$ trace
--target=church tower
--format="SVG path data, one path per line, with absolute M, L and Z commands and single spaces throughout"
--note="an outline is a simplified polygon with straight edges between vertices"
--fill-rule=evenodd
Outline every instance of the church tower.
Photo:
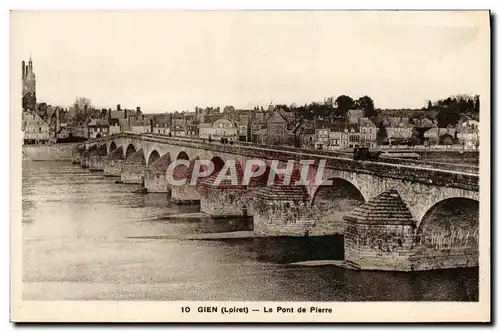
M 33 65 L 32 61 L 31 54 L 28 63 L 28 65 L 26 65 L 25 61 L 22 61 L 22 105 L 24 110 L 28 110 L 35 111 L 36 105 L 36 78 L 35 74 L 33 70 Z

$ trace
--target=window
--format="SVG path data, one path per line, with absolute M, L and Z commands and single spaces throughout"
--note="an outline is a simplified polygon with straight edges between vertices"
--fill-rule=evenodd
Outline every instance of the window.
M 40 126 L 39 128 L 39 132 L 42 132 L 42 128 Z

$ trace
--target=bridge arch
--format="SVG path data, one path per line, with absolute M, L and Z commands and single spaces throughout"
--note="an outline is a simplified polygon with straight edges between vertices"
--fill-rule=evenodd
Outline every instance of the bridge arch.
M 400 190 L 401 196 L 412 213 L 417 223 L 417 227 L 419 227 L 426 214 L 434 207 L 441 202 L 450 199 L 467 199 L 479 201 L 479 192 L 477 192 L 455 188 L 447 188 L 431 187 L 424 193 L 417 195 L 413 193 L 411 188 Z
M 176 160 L 181 160 L 179 159 L 185 160 L 189 160 L 189 156 L 188 155 L 185 151 L 180 151 L 177 155 L 175 159 Z
M 319 189 L 325 190 L 326 187 L 333 187 L 332 190 L 336 186 L 340 186 L 340 188 L 344 188 L 344 186 L 349 186 L 360 194 L 364 202 L 366 202 L 372 197 L 366 191 L 366 186 L 360 185 L 353 176 L 344 176 L 345 172 L 336 172 L 332 174 L 328 174 L 322 178 L 327 178 L 320 183 L 316 183 L 316 169 L 311 172 L 310 170 L 309 177 L 310 181 L 308 183 L 310 190 L 311 201 L 313 203 Z M 331 185 L 327 184 L 331 181 Z
M 479 241 L 479 201 L 474 199 L 459 197 L 452 197 L 441 200 L 428 209 L 425 213 L 417 229 L 415 245 L 422 247 L 440 250 L 461 247 L 466 248 L 478 249 Z
M 331 178 L 322 182 L 315 190 L 310 202 L 310 207 L 319 228 L 329 229 L 332 234 L 343 234 L 343 226 L 345 223 L 344 216 L 366 202 L 366 199 L 358 187 L 348 180 L 341 178 Z
M 367 199 L 363 194 L 360 188 L 354 184 L 350 181 L 340 177 L 334 177 L 325 180 L 317 186 L 312 194 L 311 199 L 311 203 L 314 204 L 316 200 L 326 193 L 342 192 L 347 194 L 342 197 L 349 197 L 365 203 Z
M 129 143 L 126 149 L 127 150 L 124 150 L 125 155 L 125 159 L 126 159 L 137 151 L 137 150 L 134 144 L 130 143 Z
M 159 152 L 156 150 L 152 150 L 149 155 L 146 159 L 147 161 L 147 165 L 150 165 L 156 161 L 161 157 Z
M 220 172 L 223 167 L 225 163 L 225 162 L 222 158 L 218 156 L 213 156 L 215 157 L 211 158 L 211 161 L 214 165 L 214 173 L 216 172 Z
M 108 155 L 112 152 L 116 150 L 118 147 L 116 143 L 114 142 L 116 141 L 111 141 L 111 143 L 109 145 L 108 151 Z

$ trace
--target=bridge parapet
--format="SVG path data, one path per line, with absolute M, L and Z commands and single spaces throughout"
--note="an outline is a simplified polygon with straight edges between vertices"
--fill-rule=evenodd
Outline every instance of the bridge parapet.
M 340 157 L 334 157 L 321 154 L 306 153 L 273 148 L 269 147 L 258 147 L 246 145 L 234 144 L 224 144 L 184 138 L 170 137 L 161 137 L 148 134 L 119 133 L 119 134 L 107 137 L 89 140 L 86 144 L 92 144 L 122 138 L 178 146 L 200 150 L 208 150 L 216 152 L 234 155 L 243 155 L 250 159 L 251 158 L 286 161 L 289 160 L 294 160 L 298 161 L 307 159 L 319 162 L 319 160 L 326 160 L 326 167 L 331 169 L 361 173 L 388 178 L 393 178 L 428 184 L 432 184 L 438 186 L 450 187 L 475 191 L 479 191 L 479 175 L 469 172 L 463 172 L 416 166 L 395 164 L 387 162 L 361 161 Z

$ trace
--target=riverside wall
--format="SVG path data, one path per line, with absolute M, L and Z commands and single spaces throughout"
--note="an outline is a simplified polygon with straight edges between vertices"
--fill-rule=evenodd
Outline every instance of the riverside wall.
M 76 147 L 78 143 L 61 143 L 57 144 L 37 145 L 22 145 L 22 152 L 23 160 L 38 161 L 59 161 L 64 160 L 71 161 L 73 157 L 73 152 Z

